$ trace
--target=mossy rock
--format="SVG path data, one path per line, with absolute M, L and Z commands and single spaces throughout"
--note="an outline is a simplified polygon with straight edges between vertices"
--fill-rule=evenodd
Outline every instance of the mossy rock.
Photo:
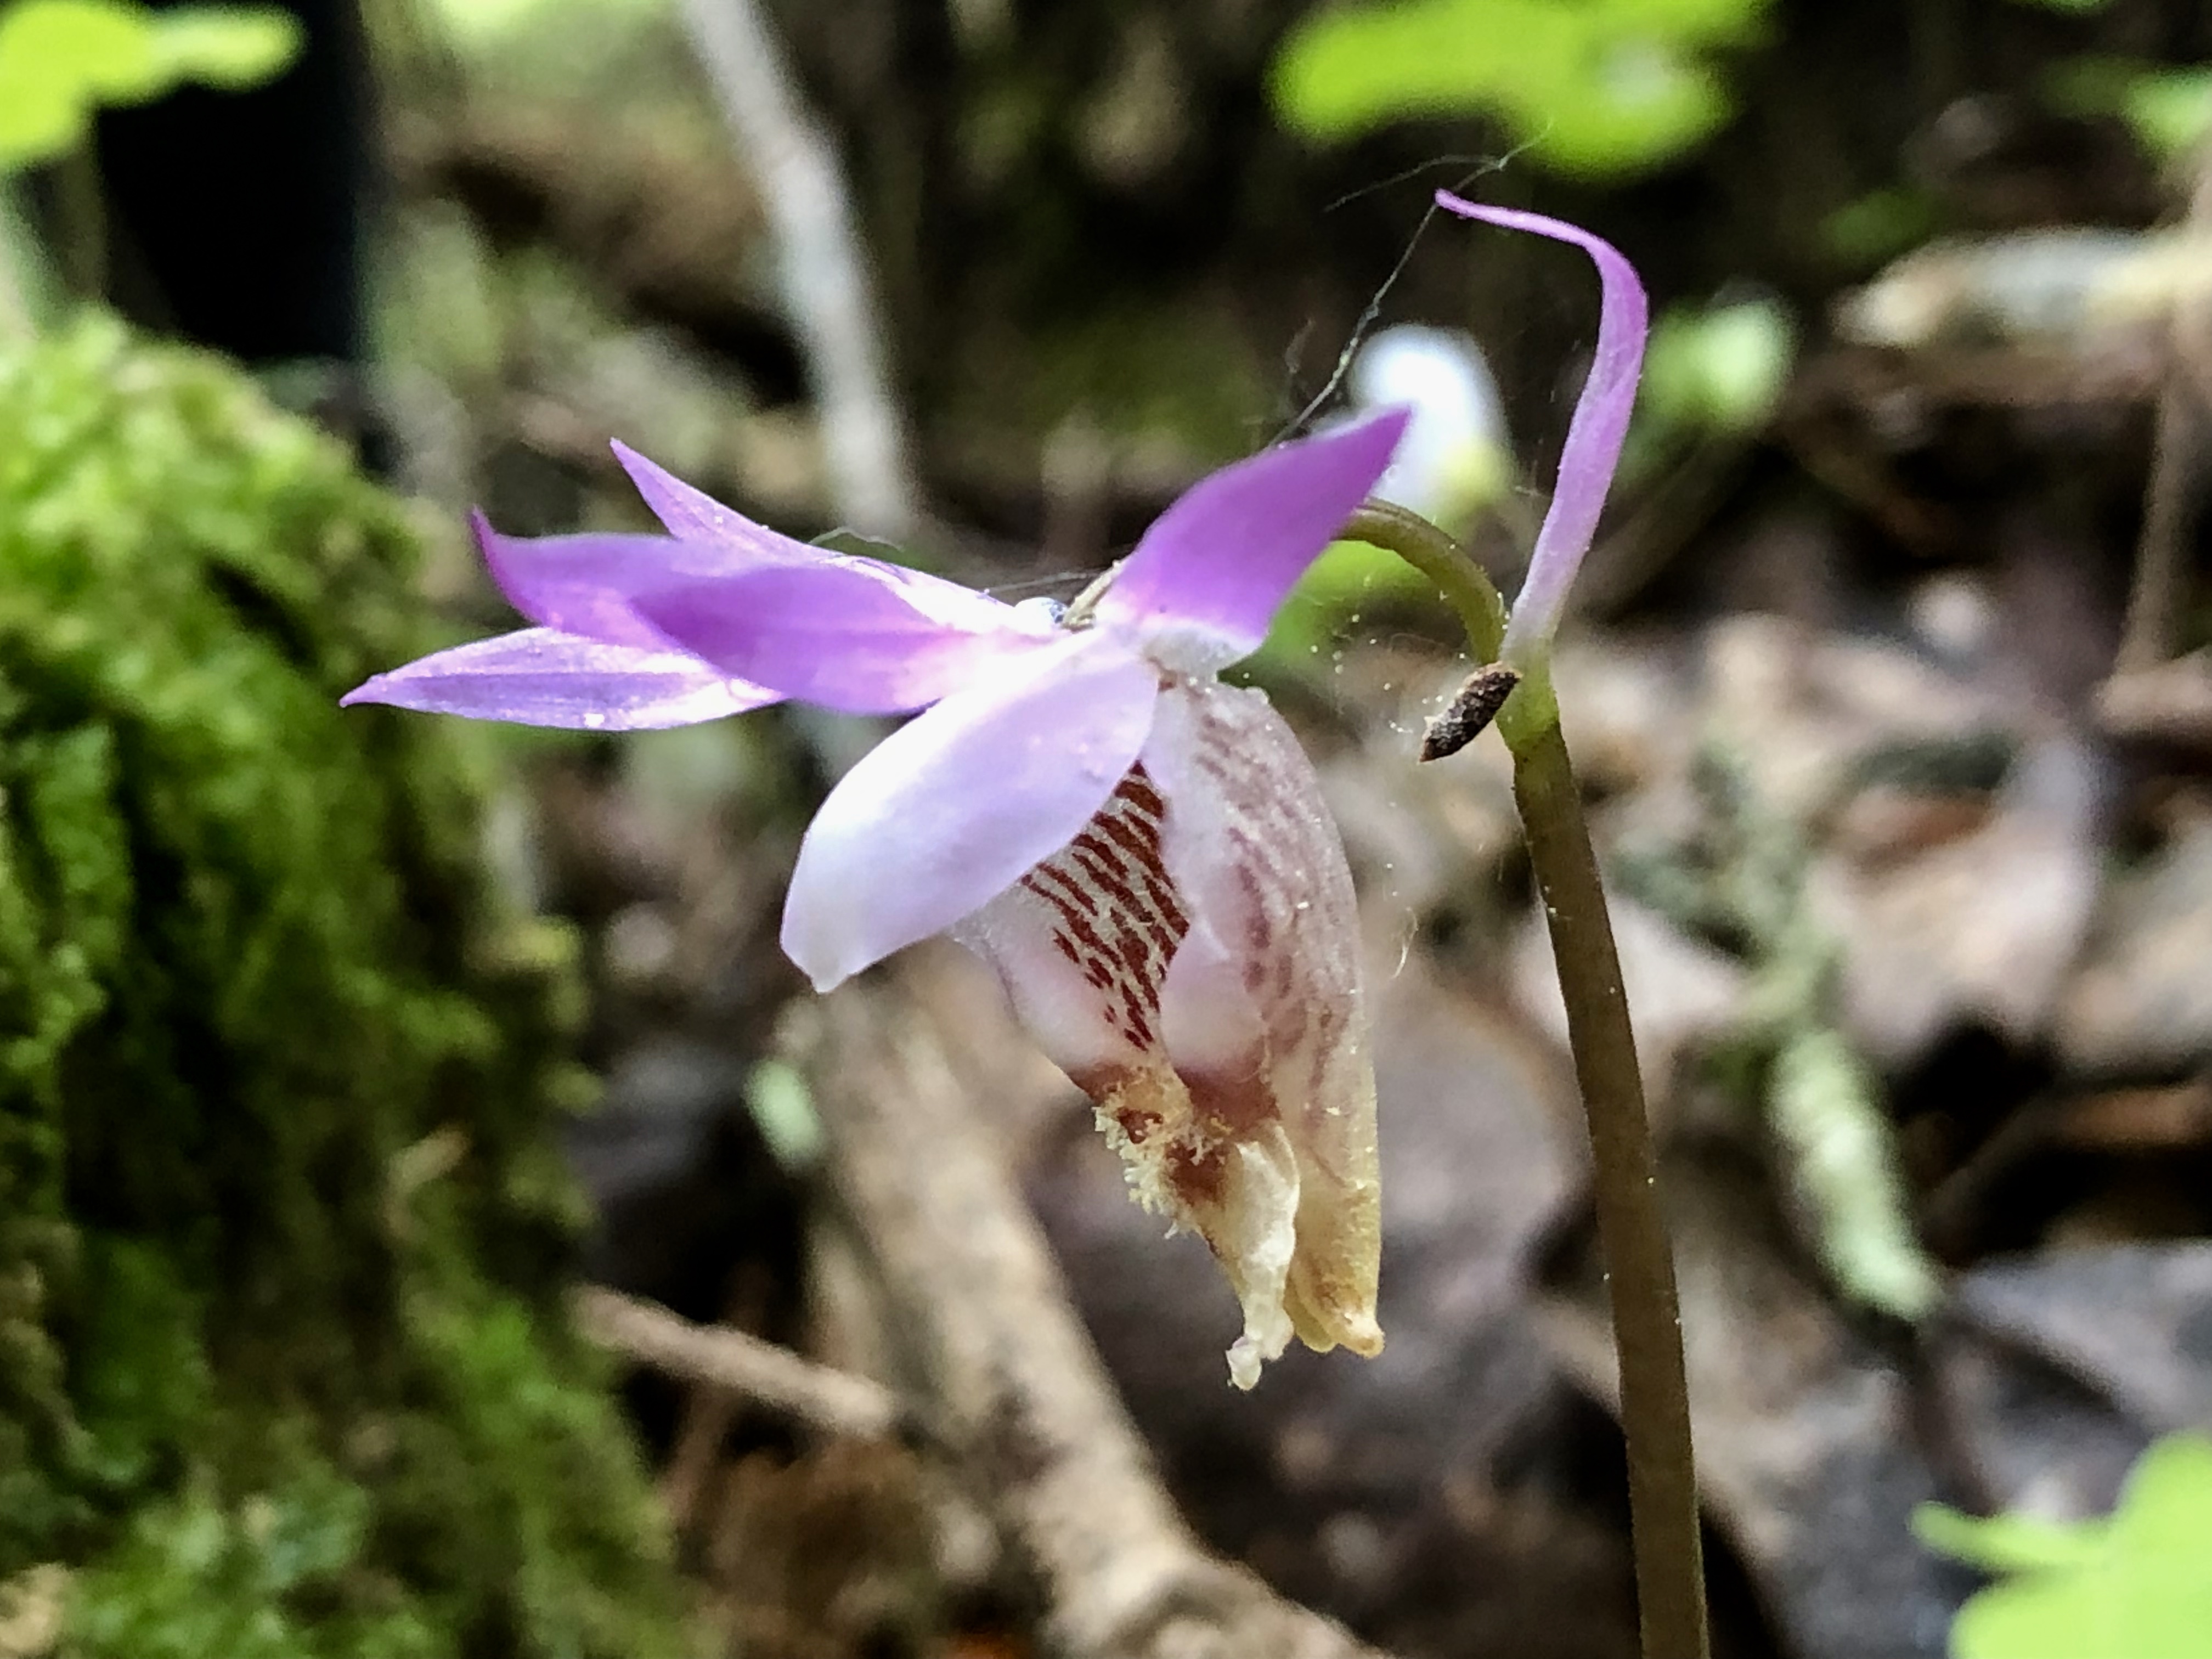
M 578 1205 L 553 1143 L 557 1118 L 590 1097 L 569 1040 L 578 999 L 567 936 L 520 915 L 487 883 L 480 853 L 492 756 L 473 728 L 335 704 L 343 690 L 429 647 L 410 583 L 421 551 L 404 512 L 310 426 L 272 410 L 232 368 L 91 320 L 44 343 L 0 343 L 0 1625 L 61 1655 L 145 1659 L 270 1659 L 295 1655 L 641 1659 L 686 1650 L 681 1599 L 634 1449 L 559 1304 Z

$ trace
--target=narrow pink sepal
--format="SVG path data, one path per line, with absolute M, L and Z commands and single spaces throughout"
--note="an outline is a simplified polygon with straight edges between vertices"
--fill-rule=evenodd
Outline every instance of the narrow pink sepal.
M 829 555 L 757 523 L 673 475 L 617 440 L 610 447 L 646 503 L 673 538 L 718 544 L 742 560 L 805 559 Z
M 659 535 L 590 532 L 538 538 L 508 537 L 496 531 L 480 511 L 471 514 L 471 526 L 489 572 L 504 596 L 525 618 L 544 628 L 617 645 L 666 651 L 671 644 L 637 612 L 635 601 L 665 586 L 728 574 L 733 562 L 709 547 Z
M 737 577 L 672 587 L 637 601 L 638 614 L 662 636 L 731 675 L 774 688 L 785 696 L 848 713 L 903 713 L 924 708 L 973 681 L 996 661 L 1044 647 L 1053 636 L 1047 624 L 1029 627 L 1012 608 L 957 586 L 926 578 L 930 586 L 885 579 L 866 568 L 818 562 L 763 568 Z
M 1448 191 L 1437 192 L 1437 204 L 1461 216 L 1568 242 L 1583 249 L 1595 263 L 1602 287 L 1598 337 L 1589 374 L 1570 422 L 1554 491 L 1504 636 L 1503 659 L 1520 666 L 1546 648 L 1561 618 L 1566 595 L 1594 538 L 1630 422 L 1648 332 L 1648 297 L 1632 266 L 1612 245 L 1590 232 L 1546 216 L 1471 203 Z
M 878 558 L 844 553 L 793 540 L 751 520 L 682 480 L 617 441 L 611 447 L 646 502 L 674 538 L 716 547 L 726 556 L 725 565 L 732 573 L 763 568 L 840 571 L 868 577 L 906 596 L 921 616 L 979 632 L 1009 625 L 1012 608 L 987 594 L 912 568 Z
M 776 692 L 719 676 L 709 666 L 684 653 L 611 644 L 536 627 L 441 651 L 374 677 L 341 698 L 341 705 L 376 702 L 416 710 L 552 727 L 609 731 L 653 729 L 697 723 L 757 708 L 779 700 Z
M 1305 570 L 1339 532 L 1386 469 L 1411 412 L 1395 407 L 1319 436 L 1277 447 L 1210 475 L 1183 495 L 1153 523 L 1121 568 L 1097 608 L 1099 624 L 1131 632 L 1160 659 L 1185 672 L 1212 672 L 1251 653 L 1264 641 L 1274 613 Z

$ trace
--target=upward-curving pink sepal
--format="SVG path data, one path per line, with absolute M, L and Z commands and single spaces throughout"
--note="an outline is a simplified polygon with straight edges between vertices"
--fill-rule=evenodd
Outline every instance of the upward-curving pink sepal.
M 1437 192 L 1437 204 L 1461 216 L 1568 242 L 1582 249 L 1595 264 L 1601 284 L 1598 337 L 1587 378 L 1570 422 L 1552 501 L 1538 536 L 1521 592 L 1514 603 L 1502 650 L 1503 660 L 1522 669 L 1547 648 L 1561 620 L 1566 596 L 1592 541 L 1619 460 L 1635 400 L 1648 331 L 1648 298 L 1632 265 L 1609 242 L 1577 226 L 1541 215 L 1471 203 L 1448 191 Z

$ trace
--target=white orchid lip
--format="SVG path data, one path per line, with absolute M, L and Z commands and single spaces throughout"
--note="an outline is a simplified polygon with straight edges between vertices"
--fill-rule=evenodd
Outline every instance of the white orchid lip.
M 1095 1098 L 1141 1200 L 1207 1239 L 1240 1298 L 1244 1331 L 1231 1352 L 1231 1380 L 1246 1388 L 1291 1340 L 1374 1353 L 1379 1230 L 1371 1071 L 1366 1056 L 1351 877 L 1310 765 L 1263 697 L 1213 678 L 1261 643 L 1275 609 L 1388 466 L 1407 417 L 1395 409 L 1243 461 L 1202 480 L 1156 520 L 1079 627 L 914 570 L 804 545 L 750 522 L 629 450 L 617 453 L 669 534 L 510 540 L 478 524 L 487 561 L 531 629 L 428 657 L 372 679 L 348 698 L 550 726 L 674 725 L 793 697 L 859 712 L 927 711 L 881 743 L 833 788 L 805 834 L 786 903 L 786 951 L 824 990 L 926 936 L 953 929 L 994 964 L 1031 1031 Z
M 1231 1353 L 1231 1380 L 1248 1389 L 1291 1340 L 1372 1355 L 1383 1340 L 1374 1315 L 1381 1242 L 1373 1085 L 1366 1050 L 1357 921 L 1350 875 L 1310 763 L 1262 695 L 1203 678 L 1173 680 L 1162 690 L 1141 757 L 1079 834 L 954 930 L 997 969 L 1025 1026 L 1093 1100 L 1139 1202 L 1206 1239 L 1240 1299 L 1245 1328 Z

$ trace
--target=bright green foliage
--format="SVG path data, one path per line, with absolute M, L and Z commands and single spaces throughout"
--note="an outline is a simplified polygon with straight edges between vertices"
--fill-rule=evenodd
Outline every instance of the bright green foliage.
M 2179 158 L 2192 153 L 2212 131 L 2212 65 L 2184 68 L 2145 70 L 2134 78 L 2122 96 L 2121 112 L 2146 151 L 2164 161 Z
M 418 550 L 404 514 L 320 434 L 268 407 L 240 375 L 207 357 L 137 345 L 98 320 L 46 343 L 0 349 L 0 1589 L 67 1577 L 66 1655 L 88 1659 L 397 1658 L 456 1654 L 636 1659 L 680 1650 L 676 1594 L 635 1456 L 558 1305 L 576 1203 L 550 1139 L 556 1116 L 589 1091 L 566 1055 L 575 997 L 567 936 L 512 914 L 479 874 L 483 734 L 459 725 L 335 707 L 340 690 L 427 647 L 409 586 Z
M 2163 163 L 2189 157 L 2212 129 L 2212 65 L 2172 66 L 2117 57 L 2089 55 L 2063 62 L 2045 76 L 2041 90 L 2052 106 L 2065 113 L 2083 117 L 2118 117 L 2126 123 L 2146 153 Z
M 1937 1505 L 1923 1505 L 1914 1516 L 1915 1532 L 1928 1547 L 2000 1576 L 2000 1581 L 1971 1598 L 1954 1621 L 1949 1648 L 1954 1659 L 2212 1659 L 2212 1439 L 2181 1433 L 2154 1443 L 2139 1460 L 2112 1516 L 2069 1525 L 2006 1515 L 1980 1521 Z
M 1657 319 L 1649 341 L 1638 411 L 1647 421 L 1668 427 L 1741 434 L 1756 431 L 1765 424 L 1780 400 L 1794 357 L 1795 331 L 1787 311 L 1774 300 L 1755 299 L 1717 305 L 1701 311 L 1672 307 Z
M 787 1061 L 773 1058 L 757 1064 L 746 1081 L 746 1102 L 754 1122 L 781 1165 L 800 1175 L 817 1166 L 824 1151 L 824 1133 L 804 1075 Z
M 1433 586 L 1397 555 L 1359 541 L 1332 542 L 1309 568 L 1273 619 L 1261 656 L 1261 668 L 1296 678 L 1306 659 L 1334 648 L 1365 610 L 1443 613 Z
M 1706 307 L 1671 305 L 1655 321 L 1647 346 L 1644 372 L 1621 467 L 1624 477 L 1638 479 L 1662 476 L 1680 464 L 1686 450 L 1708 441 L 1743 441 L 1765 428 L 1779 404 L 1796 355 L 1796 327 L 1788 310 L 1778 301 L 1761 297 L 1717 302 Z
M 1853 274 L 1867 274 L 1927 240 L 1936 232 L 1937 216 L 1933 199 L 1921 189 L 1901 186 L 1882 186 L 1856 198 L 1830 213 L 1820 224 L 1820 237 L 1825 252 L 1838 264 Z
M 82 142 L 93 114 L 101 106 L 152 102 L 188 81 L 231 91 L 247 88 L 272 78 L 288 67 L 301 46 L 301 26 L 289 13 L 269 8 L 183 7 L 156 13 L 125 0 L 15 0 L 0 11 L 0 173 L 62 155 Z
M 1340 139 L 1401 118 L 1485 112 L 1500 120 L 1532 157 L 1564 173 L 1593 178 L 1633 173 L 1676 157 L 1705 139 L 1731 112 L 1726 90 L 1707 54 L 1754 40 L 1766 0 L 1388 0 L 1384 4 L 1321 10 L 1293 32 L 1274 67 L 1276 103 L 1291 126 L 1322 139 Z
M 669 14 L 672 0 L 429 0 L 425 9 L 454 44 L 466 50 L 490 52 L 507 49 L 520 36 L 532 30 L 542 31 L 562 21 L 555 14 L 574 15 L 586 10 L 613 19 L 633 29 Z
M 251 1498 L 233 1512 L 196 1489 L 148 1506 L 135 1516 L 125 1539 L 99 1565 L 78 1577 L 73 1589 L 77 1610 L 71 1635 L 79 1652 L 118 1659 L 190 1659 L 221 1652 L 242 1659 L 296 1659 L 307 1655 L 374 1656 L 374 1659 L 436 1659 L 441 1650 L 434 1631 L 408 1608 L 303 1613 L 311 1599 L 346 1598 L 345 1575 L 362 1559 L 370 1519 L 369 1500 L 361 1487 L 305 1462 L 281 1497 Z

